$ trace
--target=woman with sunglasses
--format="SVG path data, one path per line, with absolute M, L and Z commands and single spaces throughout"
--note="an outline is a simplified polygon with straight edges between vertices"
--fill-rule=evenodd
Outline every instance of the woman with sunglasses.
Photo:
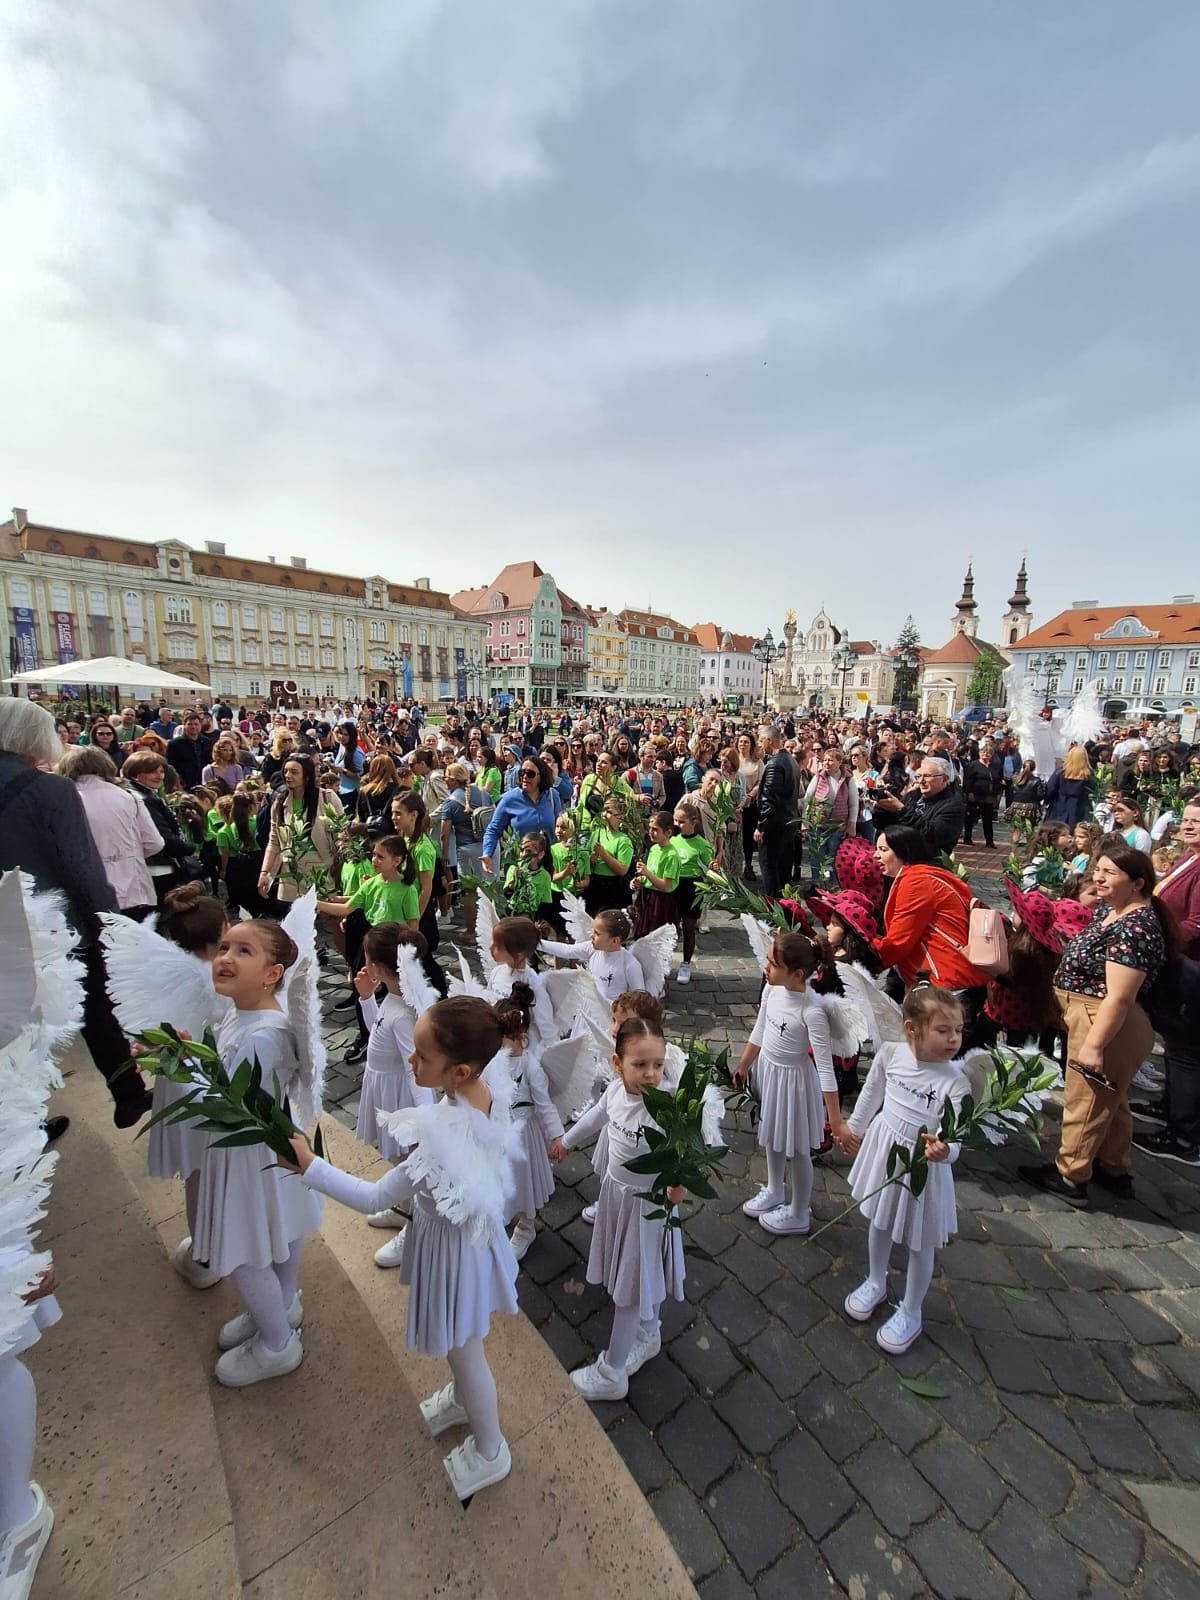
M 520 838 L 537 831 L 553 837 L 555 820 L 561 807 L 561 801 L 553 786 L 553 777 L 541 758 L 525 757 L 520 762 L 515 788 L 502 793 L 485 833 L 480 865 L 484 873 L 491 873 L 493 859 L 500 839 L 510 827 Z

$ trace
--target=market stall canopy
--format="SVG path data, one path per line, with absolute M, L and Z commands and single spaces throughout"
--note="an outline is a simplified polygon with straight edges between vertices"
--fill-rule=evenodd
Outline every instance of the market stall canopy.
M 210 692 L 212 687 L 146 664 L 112 655 L 19 673 L 3 679 L 5 683 L 41 685 L 110 686 L 118 688 L 154 688 L 196 692 Z

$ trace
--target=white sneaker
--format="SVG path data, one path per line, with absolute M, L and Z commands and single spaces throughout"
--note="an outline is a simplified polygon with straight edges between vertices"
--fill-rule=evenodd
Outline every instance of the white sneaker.
M 366 1220 L 369 1226 L 382 1229 L 401 1229 L 406 1225 L 405 1215 L 396 1208 L 388 1208 L 381 1211 L 373 1213 L 367 1215 Z
M 472 1433 L 444 1459 L 444 1466 L 460 1501 L 464 1501 L 480 1490 L 501 1481 L 509 1475 L 512 1465 L 511 1454 L 507 1441 L 501 1440 L 499 1452 L 494 1460 L 488 1461 L 480 1455 Z
M 452 1381 L 438 1391 L 420 1402 L 420 1411 L 431 1436 L 436 1437 L 451 1428 L 465 1423 L 468 1419 L 465 1410 L 457 1401 L 455 1385 Z
M 848 1316 L 857 1321 L 861 1322 L 868 1321 L 878 1306 L 886 1300 L 886 1285 L 879 1289 L 869 1278 L 848 1295 L 844 1303 L 844 1308 Z
M 593 1203 L 585 1206 L 581 1214 L 582 1220 L 589 1225 L 594 1225 L 597 1213 L 597 1203 Z
M 218 1382 L 227 1387 L 240 1388 L 288 1374 L 295 1370 L 303 1360 L 303 1346 L 299 1330 L 293 1330 L 282 1350 L 276 1352 L 268 1350 L 257 1335 L 224 1354 L 217 1362 L 215 1372 Z
M 679 985 L 686 985 L 690 983 L 692 974 L 690 963 L 684 962 L 679 968 L 676 976 L 676 980 Z
M 54 1514 L 40 1486 L 35 1481 L 30 1485 L 35 1501 L 35 1511 L 27 1521 L 10 1530 L 0 1542 L 0 1595 L 5 1600 L 28 1600 L 40 1558 L 49 1539 L 54 1523 Z
M 809 1232 L 811 1224 L 811 1211 L 806 1213 L 801 1219 L 795 1216 L 788 1205 L 780 1205 L 775 1208 L 758 1216 L 759 1226 L 773 1234 L 781 1235 L 792 1234 L 803 1235 Z
M 617 1370 L 609 1365 L 606 1350 L 599 1355 L 596 1362 L 576 1370 L 570 1374 L 572 1383 L 588 1401 L 615 1400 L 624 1399 L 628 1392 L 628 1375 L 626 1370 Z
M 374 1259 L 377 1266 L 386 1269 L 398 1267 L 402 1264 L 406 1233 L 406 1228 L 402 1228 L 392 1239 L 374 1252 Z
M 1163 1088 L 1165 1081 L 1165 1075 L 1159 1072 L 1152 1062 L 1144 1061 L 1131 1081 L 1130 1087 L 1140 1089 L 1149 1093 L 1157 1093 Z
M 192 1240 L 190 1236 L 184 1238 L 171 1254 L 170 1260 L 173 1267 L 192 1287 L 201 1290 L 212 1287 L 221 1280 L 220 1274 L 196 1261 L 191 1252 Z
M 661 1349 L 661 1331 L 657 1329 L 650 1335 L 640 1329 L 625 1365 L 626 1378 L 633 1376 L 649 1361 L 658 1355 Z
M 764 1185 L 751 1199 L 744 1202 L 741 1208 L 744 1214 L 754 1217 L 759 1217 L 780 1207 L 784 1198 L 782 1194 L 774 1192 Z
M 218 1348 L 223 1351 L 232 1351 L 255 1336 L 258 1331 L 257 1326 L 249 1312 L 244 1312 L 223 1324 L 218 1335 Z M 288 1314 L 289 1327 L 293 1332 L 302 1326 L 304 1316 L 301 1291 L 297 1291 Z
M 515 1259 L 520 1262 L 536 1238 L 536 1224 L 531 1221 L 517 1223 L 510 1236 L 510 1243 Z
M 912 1316 L 901 1306 L 878 1330 L 876 1340 L 881 1349 L 890 1354 L 900 1354 L 907 1350 L 922 1333 L 922 1320 L 920 1315 Z

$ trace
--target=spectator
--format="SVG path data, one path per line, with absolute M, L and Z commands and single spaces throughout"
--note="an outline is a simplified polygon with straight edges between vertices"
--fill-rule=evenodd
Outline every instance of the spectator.
M 964 845 L 973 844 L 972 832 L 976 823 L 982 824 L 985 848 L 994 849 L 994 819 L 997 793 L 994 774 L 990 762 L 985 762 L 979 750 L 972 744 L 962 765 L 962 784 L 965 802 Z
M 1045 820 L 1062 822 L 1073 828 L 1079 823 L 1089 820 L 1091 813 L 1092 769 L 1084 746 L 1073 746 L 1067 753 L 1062 768 L 1048 780 L 1045 790 Z
M 164 705 L 160 705 L 156 719 L 149 723 L 147 731 L 153 733 L 167 743 L 176 736 L 179 730 L 179 725 L 168 708 Z
M 75 784 L 82 801 L 88 825 L 109 882 L 116 897 L 118 909 L 135 914 L 139 921 L 155 908 L 155 890 L 146 861 L 164 851 L 164 839 L 143 804 L 132 791 L 118 784 L 118 770 L 110 757 L 98 745 L 66 752 L 57 770 Z
M 137 722 L 135 709 L 126 706 L 121 712 L 117 732 L 118 741 L 122 744 L 129 744 L 143 735 L 146 729 Z
M 183 718 L 182 731 L 167 743 L 166 761 L 178 773 L 183 787 L 191 789 L 202 783 L 203 770 L 210 760 L 213 742 L 211 737 L 203 733 L 200 713 L 190 710 Z
M 213 745 L 211 762 L 203 768 L 202 783 L 207 786 L 216 782 L 226 787 L 218 792 L 232 792 L 245 776 L 245 771 L 238 761 L 238 748 L 232 736 L 226 733 L 219 736 Z
M 781 746 L 779 730 L 771 724 L 763 724 L 758 731 L 758 746 L 763 759 L 763 770 L 759 785 L 759 820 L 752 839 L 759 848 L 759 860 L 764 892 L 770 898 L 779 899 L 791 865 L 798 822 L 798 773 L 793 757 Z
M 876 823 L 878 828 L 888 830 L 898 825 L 916 830 L 925 838 L 934 856 L 951 852 L 963 833 L 966 819 L 966 805 L 962 791 L 954 782 L 954 768 L 948 759 L 938 756 L 925 756 L 917 770 L 916 789 L 908 794 L 903 804 L 888 793 L 876 801 Z

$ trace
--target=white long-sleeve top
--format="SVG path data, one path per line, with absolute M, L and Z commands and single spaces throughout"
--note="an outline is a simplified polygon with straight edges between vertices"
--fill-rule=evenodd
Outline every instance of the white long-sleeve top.
M 646 988 L 646 980 L 640 964 L 630 950 L 622 947 L 614 951 L 595 950 L 589 941 L 572 944 L 543 941 L 539 946 L 540 952 L 555 959 L 585 962 L 601 999 L 610 1006 L 620 995 L 632 990 L 640 990 Z
M 400 995 L 388 993 L 380 1004 L 372 996 L 360 1000 L 363 1022 L 369 1031 L 367 1067 L 373 1071 L 408 1075 L 409 1081 L 409 1103 L 415 1105 L 432 1104 L 435 1098 L 434 1090 L 418 1087 L 411 1079 L 410 1057 L 413 1051 L 413 1030 L 417 1016 Z
M 805 993 L 788 990 L 780 985 L 768 984 L 764 989 L 757 1018 L 749 1043 L 758 1047 L 764 1056 L 781 1067 L 808 1066 L 810 1049 L 823 1092 L 837 1092 L 838 1085 L 831 1052 L 829 1020 L 825 1009 Z
M 526 983 L 533 993 L 532 1042 L 544 1047 L 554 1043 L 558 1036 L 551 1003 L 540 974 L 527 967 L 515 970 L 499 962 L 493 970 L 488 983 L 489 992 L 498 999 L 509 997 L 515 983 Z
M 505 1054 L 515 1085 L 513 1108 L 514 1119 L 525 1123 L 535 1118 L 548 1145 L 555 1139 L 563 1136 L 563 1123 L 550 1097 L 548 1080 L 538 1054 L 527 1047 L 524 1052 L 515 1054 L 506 1049 Z
M 881 1113 L 899 1142 L 911 1145 L 922 1127 L 936 1133 L 947 1098 L 958 1109 L 969 1090 L 969 1082 L 955 1063 L 920 1062 L 906 1044 L 895 1043 L 882 1046 L 876 1055 L 848 1122 L 852 1132 L 861 1137 L 875 1117 Z M 958 1142 L 949 1144 L 951 1162 L 956 1161 L 961 1147 Z
M 641 1093 L 630 1094 L 620 1079 L 612 1082 L 598 1101 L 576 1121 L 563 1137 L 563 1147 L 569 1149 L 594 1141 L 606 1123 L 609 1131 L 608 1176 L 625 1187 L 641 1189 L 648 1186 L 649 1180 L 640 1175 L 628 1173 L 625 1163 L 649 1149 L 639 1137 L 639 1129 L 657 1125 L 647 1109 Z

